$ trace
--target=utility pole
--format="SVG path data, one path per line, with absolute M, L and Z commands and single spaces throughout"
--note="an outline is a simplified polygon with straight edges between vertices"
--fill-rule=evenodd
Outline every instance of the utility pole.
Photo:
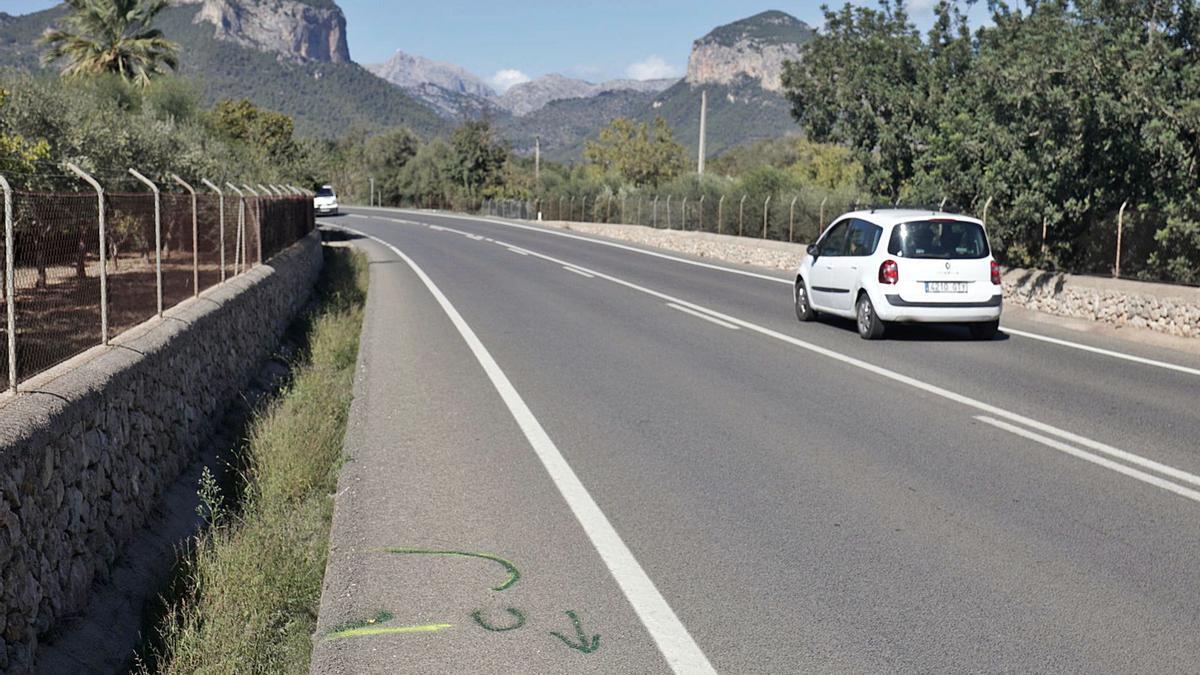
M 540 185 L 540 137 L 535 137 L 535 191 Z
M 702 95 L 700 117 L 699 140 L 698 167 L 698 175 L 703 176 L 705 168 L 706 142 L 706 117 L 707 99 L 706 90 L 702 90 Z

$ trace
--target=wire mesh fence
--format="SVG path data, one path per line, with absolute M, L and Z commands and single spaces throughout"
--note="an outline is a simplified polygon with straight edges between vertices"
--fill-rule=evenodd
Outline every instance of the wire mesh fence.
M 0 241 L 0 259 L 5 269 L 0 278 L 0 342 L 6 349 L 0 360 L 0 385 L 10 388 L 158 315 L 160 308 L 169 308 L 245 271 L 277 254 L 313 230 L 312 198 L 298 194 L 242 198 L 238 195 L 165 191 L 133 191 L 132 182 L 109 178 L 118 189 L 100 196 L 85 185 L 77 192 L 45 192 L 10 186 L 0 207 L 5 232 Z M 14 355 L 15 368 L 10 368 L 10 351 Z
M 874 208 L 879 200 L 848 190 L 809 189 L 765 195 L 724 191 L 698 186 L 692 192 L 667 194 L 624 194 L 620 192 L 549 194 L 531 200 L 487 199 L 478 204 L 481 213 L 513 219 L 629 224 L 664 229 L 699 231 L 797 243 L 813 243 L 838 216 L 854 210 Z M 1174 247 L 1166 234 L 1171 232 L 1172 216 L 1149 205 L 1128 203 L 1126 209 L 1090 215 L 1078 222 L 1065 220 L 1036 223 L 1030 217 L 1009 212 L 1002 203 L 981 197 L 965 208 L 945 201 L 913 207 L 969 215 L 986 220 L 996 256 L 1004 264 L 1048 270 L 1178 284 L 1200 285 L 1200 275 L 1187 251 L 1187 242 Z M 1184 223 L 1176 230 L 1188 233 Z

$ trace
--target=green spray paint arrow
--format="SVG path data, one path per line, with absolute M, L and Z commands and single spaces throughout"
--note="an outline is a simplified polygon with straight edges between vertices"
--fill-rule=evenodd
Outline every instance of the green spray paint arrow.
M 494 591 L 503 591 L 515 585 L 520 578 L 520 573 L 515 565 L 511 562 L 498 556 L 486 553 L 443 550 L 437 550 L 395 547 L 388 547 L 380 550 L 387 553 L 469 557 L 487 560 L 498 563 L 504 567 L 508 574 L 507 580 L 499 586 L 493 588 Z
M 582 628 L 581 622 L 577 615 L 574 611 L 568 610 L 565 613 L 572 621 L 576 634 L 578 644 L 574 643 L 566 637 L 557 632 L 551 632 L 551 635 L 558 638 L 568 647 L 586 654 L 594 652 L 599 649 L 600 635 L 595 635 L 589 640 L 585 632 Z
M 486 630 L 493 632 L 503 632 L 520 628 L 524 626 L 526 619 L 522 612 L 515 608 L 510 607 L 505 610 L 517 620 L 514 624 L 507 626 L 498 626 L 490 623 L 484 619 L 482 610 L 477 610 L 470 615 L 478 625 Z

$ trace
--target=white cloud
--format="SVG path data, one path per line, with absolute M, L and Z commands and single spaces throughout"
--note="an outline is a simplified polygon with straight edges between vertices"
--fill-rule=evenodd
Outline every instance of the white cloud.
M 936 4 L 937 0 L 908 0 L 907 4 L 907 8 L 910 13 L 916 14 L 931 13 Z
M 532 78 L 519 70 L 513 69 L 502 69 L 489 78 L 489 82 L 501 93 L 503 93 L 515 85 L 531 81 Z
M 626 70 L 627 77 L 638 80 L 662 79 L 676 77 L 680 75 L 679 69 L 668 63 L 658 55 L 652 55 L 641 61 L 631 64 Z

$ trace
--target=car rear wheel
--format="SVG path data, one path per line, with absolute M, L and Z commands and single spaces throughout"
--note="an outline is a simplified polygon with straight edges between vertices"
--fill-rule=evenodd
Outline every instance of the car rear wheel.
M 969 324 L 970 333 L 973 339 L 982 341 L 991 340 L 995 337 L 998 331 L 999 324 L 998 320 Z
M 856 311 L 858 332 L 863 339 L 874 340 L 883 337 L 886 328 L 885 324 L 878 316 L 868 295 L 864 292 L 858 299 Z
M 809 302 L 806 285 L 804 281 L 801 279 L 797 281 L 795 289 L 795 310 L 798 320 L 802 322 L 808 322 L 813 321 L 816 317 L 816 313 L 812 308 Z

